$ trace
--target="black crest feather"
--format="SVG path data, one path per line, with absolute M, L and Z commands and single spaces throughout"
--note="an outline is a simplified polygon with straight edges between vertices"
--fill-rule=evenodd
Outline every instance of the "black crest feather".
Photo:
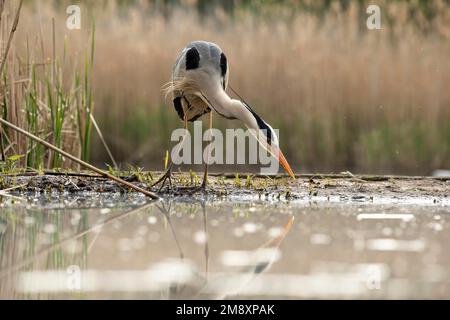
M 227 59 L 224 53 L 222 51 L 220 58 L 220 65 L 222 77 L 224 77 L 227 71 Z
M 191 47 L 186 53 L 186 70 L 189 70 L 196 69 L 199 67 L 200 57 L 198 50 L 194 47 Z

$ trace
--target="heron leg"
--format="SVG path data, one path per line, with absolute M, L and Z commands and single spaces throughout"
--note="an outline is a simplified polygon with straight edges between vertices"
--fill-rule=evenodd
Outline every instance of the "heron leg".
M 159 184 L 161 184 L 160 189 L 159 187 L 158 192 L 162 190 L 168 180 L 168 190 L 170 191 L 172 188 L 172 173 L 173 163 L 172 159 L 169 159 L 170 163 L 167 170 L 161 178 L 150 187 L 152 188 Z M 188 128 L 188 124 L 187 117 L 185 114 L 184 119 L 184 129 L 187 130 Z M 182 139 L 184 140 L 186 136 L 186 134 Z
M 159 193 L 162 190 L 168 180 L 168 189 L 171 190 L 172 186 L 172 171 L 173 163 L 171 160 L 167 170 L 159 180 L 158 178 L 158 181 L 151 185 L 151 188 L 155 187 L 156 185 L 161 184 L 160 188 L 158 190 Z
M 190 190 L 189 194 L 193 194 L 200 191 L 205 191 L 208 184 L 208 166 L 210 153 L 209 150 L 210 145 L 208 145 L 207 148 L 208 148 L 207 157 L 205 164 L 204 175 L 202 184 L 198 187 L 190 188 L 188 188 L 192 190 Z M 212 129 L 212 112 L 210 112 L 209 115 L 209 129 Z M 211 140 L 211 131 L 209 131 L 209 140 Z
M 208 166 L 210 154 L 210 144 L 206 147 L 208 148 L 207 157 L 205 164 L 204 176 L 203 181 L 201 186 L 204 190 L 205 189 L 208 183 Z M 211 130 L 212 128 L 212 112 L 210 112 L 209 115 L 209 140 L 213 139 L 212 138 Z

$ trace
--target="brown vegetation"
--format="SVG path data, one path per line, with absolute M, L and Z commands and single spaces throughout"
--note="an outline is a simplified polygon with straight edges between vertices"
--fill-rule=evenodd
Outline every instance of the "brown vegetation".
M 436 1 L 440 13 L 431 23 L 423 19 L 409 20 L 410 4 L 402 2 L 381 2 L 383 10 L 382 31 L 368 31 L 364 28 L 366 16 L 354 2 L 345 10 L 335 4 L 320 17 L 300 10 L 293 15 L 282 5 L 269 16 L 238 9 L 232 17 L 217 9 L 210 17 L 201 18 L 188 7 L 173 10 L 170 15 L 141 3 L 123 13 L 119 7 L 109 2 L 83 12 L 82 30 L 70 31 L 65 28 L 65 6 L 54 8 L 41 2 L 40 18 L 34 5 L 24 8 L 23 24 L 16 40 L 23 49 L 27 35 L 31 47 L 39 48 L 39 42 L 34 41 L 36 30 L 43 29 L 45 44 L 51 40 L 51 17 L 56 16 L 57 49 L 62 52 L 64 33 L 68 36 L 68 53 L 82 60 L 90 27 L 90 14 L 96 18 L 96 61 L 92 72 L 96 118 L 114 154 L 122 163 L 129 162 L 161 167 L 172 129 L 180 125 L 170 101 L 165 101 L 161 88 L 169 79 L 172 65 L 180 50 L 191 40 L 202 39 L 217 42 L 227 54 L 230 65 L 230 83 L 266 120 L 281 131 L 281 144 L 289 160 L 302 172 L 354 170 L 358 172 L 368 172 L 429 174 L 433 169 L 447 166 L 450 162 L 450 53 L 450 8 L 442 1 Z M 97 162 L 109 162 L 103 148 L 92 145 L 92 155 Z M 219 127 L 239 126 L 239 124 L 215 119 Z M 50 58 L 51 52 L 46 50 L 42 58 Z

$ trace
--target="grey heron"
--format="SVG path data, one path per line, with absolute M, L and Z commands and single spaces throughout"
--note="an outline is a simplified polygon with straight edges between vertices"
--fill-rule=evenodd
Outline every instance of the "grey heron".
M 205 114 L 209 115 L 209 128 L 212 128 L 212 111 L 227 119 L 240 119 L 246 127 L 254 132 L 259 143 L 276 158 L 290 176 L 294 178 L 295 176 L 279 147 L 278 137 L 271 126 L 265 121 L 242 99 L 232 99 L 227 93 L 229 73 L 227 58 L 221 48 L 216 44 L 204 41 L 193 41 L 186 46 L 176 60 L 172 74 L 172 80 L 167 89 L 167 94 L 172 94 L 174 108 L 183 122 L 186 130 L 188 122 L 193 122 Z M 171 185 L 171 173 L 173 162 L 171 161 L 167 171 L 154 185 L 162 183 L 160 191 L 167 179 Z M 205 188 L 207 184 L 208 170 L 208 163 L 205 163 L 205 170 L 201 188 Z

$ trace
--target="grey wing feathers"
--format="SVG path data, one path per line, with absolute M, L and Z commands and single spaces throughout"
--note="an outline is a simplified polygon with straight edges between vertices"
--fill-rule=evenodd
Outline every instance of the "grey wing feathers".
M 225 91 L 228 84 L 228 66 L 227 59 L 220 47 L 213 43 L 202 41 L 193 41 L 186 46 L 176 60 L 175 64 L 172 71 L 172 81 L 184 77 L 189 72 L 197 72 L 197 69 L 207 69 L 220 77 L 221 85 Z M 197 95 L 189 94 L 184 94 L 182 89 L 173 91 L 173 101 L 174 107 L 181 119 L 184 120 L 185 115 L 188 121 L 194 121 L 206 113 L 210 112 L 211 108 Z M 201 92 L 201 87 L 198 91 Z

